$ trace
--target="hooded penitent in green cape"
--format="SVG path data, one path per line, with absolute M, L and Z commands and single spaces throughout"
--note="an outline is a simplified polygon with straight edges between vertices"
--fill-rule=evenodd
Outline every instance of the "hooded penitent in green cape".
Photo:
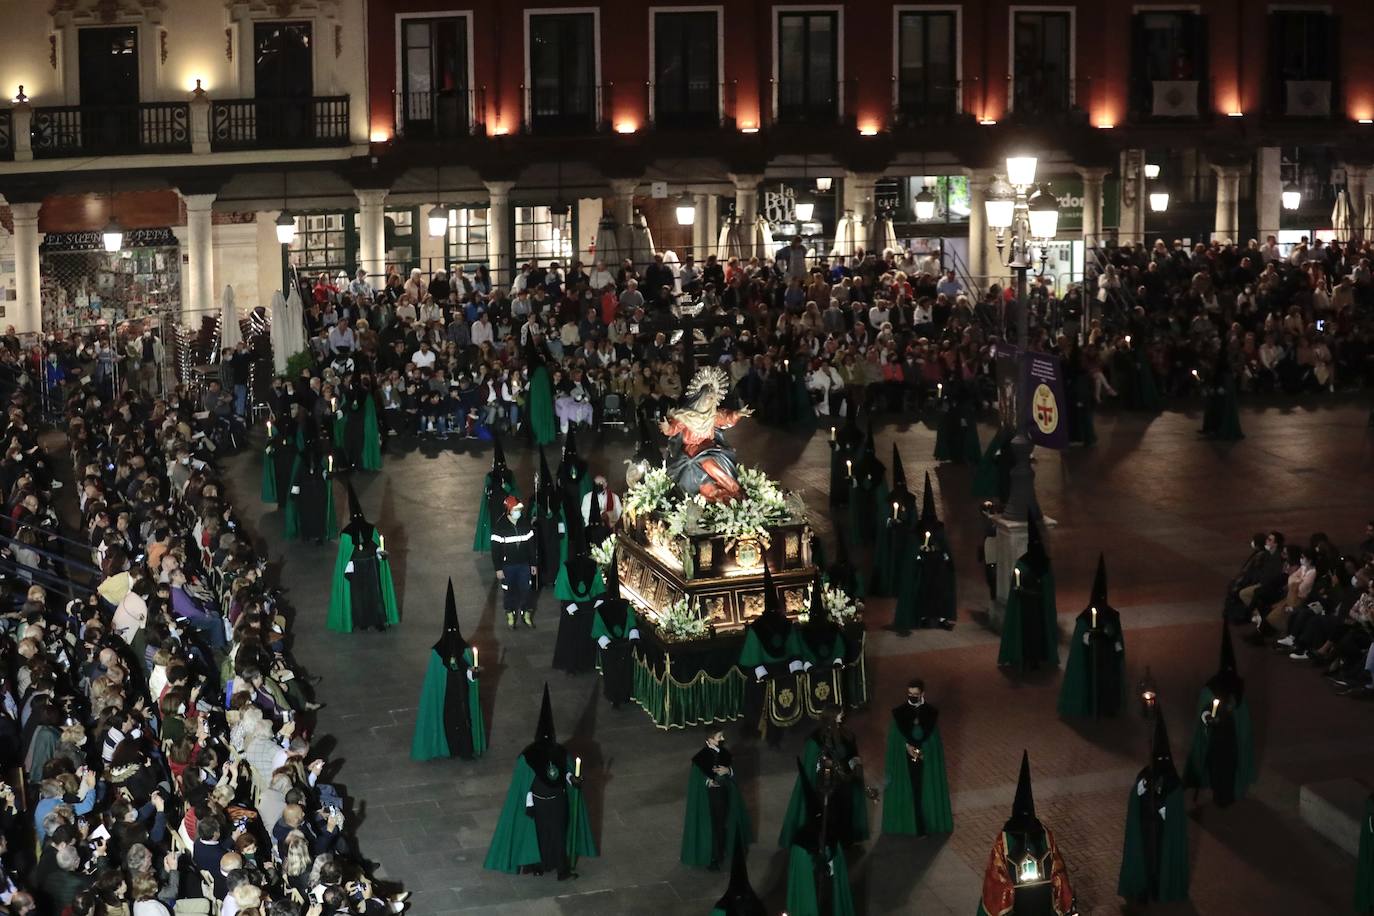
M 1067 420 L 1068 438 L 1071 444 L 1091 446 L 1097 443 L 1094 419 L 1096 400 L 1095 382 L 1093 376 L 1084 364 L 1082 351 L 1075 347 L 1063 361 L 1065 389 L 1068 401 Z
M 1042 666 L 1057 667 L 1059 660 L 1057 644 L 1057 613 L 1054 578 L 1050 559 L 1044 548 L 1041 532 L 1042 519 L 1034 512 L 1028 527 L 1028 544 L 1026 553 L 1018 560 L 1013 570 L 1011 589 L 1006 606 L 997 665 L 1013 668 L 1020 672 L 1037 669 Z
M 927 472 L 924 483 L 921 514 L 916 524 L 913 538 L 914 550 L 908 551 L 908 561 L 900 570 L 893 627 L 900 635 L 908 635 L 913 628 L 940 625 L 949 628 L 957 616 L 957 588 L 954 565 L 944 526 L 936 512 L 930 476 Z
M 1147 341 L 1137 340 L 1131 344 L 1128 337 L 1127 347 L 1133 381 L 1127 403 L 1129 409 L 1156 414 L 1161 411 L 1161 402 L 1149 356 Z
M 762 901 L 754 891 L 750 883 L 747 870 L 747 844 L 737 843 L 734 848 L 730 878 L 725 895 L 716 902 L 709 916 L 768 916 L 768 912 Z
M 1006 504 L 1010 491 L 1010 472 L 1015 462 L 1013 453 L 1009 446 L 1013 436 L 1011 430 L 999 429 L 991 439 L 978 462 L 973 479 L 973 496 L 981 500 L 992 500 L 1000 504 Z
M 328 630 L 347 633 L 357 629 L 384 629 L 399 622 L 392 575 L 382 536 L 364 516 L 350 478 L 345 478 L 350 508 L 350 521 L 341 533 L 326 624 Z
M 472 548 L 477 552 L 489 552 L 492 521 L 504 514 L 503 504 L 507 495 L 515 495 L 519 500 L 520 494 L 513 472 L 507 467 L 502 444 L 498 436 L 493 432 L 494 451 L 491 470 L 485 475 Z
M 562 540 L 559 529 L 562 524 L 561 501 L 556 480 L 547 463 L 542 445 L 539 449 L 539 469 L 534 488 L 531 523 L 535 538 L 537 584 L 540 589 L 552 588 L 562 562 Z
M 1129 792 L 1123 853 L 1117 893 L 1128 901 L 1145 903 L 1182 901 L 1187 898 L 1189 878 L 1188 835 L 1188 818 L 1185 810 L 1184 787 L 1173 762 L 1162 711 L 1158 713 L 1150 764 L 1139 773 Z
M 734 775 L 731 754 L 722 741 L 714 747 L 709 739 L 722 732 L 711 732 L 706 744 L 692 759 L 689 769 L 680 857 L 683 864 L 700 868 L 716 868 L 740 849 L 746 849 L 753 839 L 749 817 Z
M 561 559 L 566 559 L 569 540 L 574 524 L 585 525 L 586 521 L 582 516 L 583 498 L 592 492 L 594 481 L 587 462 L 578 455 L 575 427 L 570 427 L 566 435 L 557 473 L 557 490 L 562 499 L 561 509 L 565 527 Z
M 847 405 L 847 415 L 842 426 L 832 426 L 830 432 L 830 477 L 829 500 L 831 505 L 846 505 L 849 497 L 850 480 L 852 467 L 858 463 L 865 437 L 856 422 L 857 412 Z
M 281 510 L 286 507 L 290 491 L 292 474 L 298 452 L 293 422 L 287 418 L 278 421 L 269 420 L 267 424 L 267 436 L 264 451 L 261 485 L 261 497 L 264 502 L 276 503 Z
M 578 857 L 595 857 L 597 853 L 574 759 L 556 740 L 548 688 L 546 683 L 535 739 L 517 758 L 511 782 L 484 864 L 486 869 L 515 874 L 523 870 L 537 874 L 552 870 L 561 878 L 572 876 Z
M 284 518 L 285 538 L 320 543 L 338 536 L 338 525 L 335 513 L 333 483 L 327 471 L 327 459 L 320 449 L 317 440 L 306 441 L 294 463 Z
M 873 571 L 869 584 L 869 594 L 876 596 L 895 596 L 899 590 L 901 578 L 910 565 L 910 555 L 914 547 L 912 536 L 916 526 L 916 498 L 909 490 L 900 456 L 894 442 L 892 449 L 892 489 L 880 507 L 880 512 L 872 521 L 874 529 Z
M 781 740 L 782 729 L 796 721 L 774 720 L 775 705 L 768 702 L 770 691 L 783 684 L 782 690 L 795 695 L 800 689 L 795 671 L 801 668 L 804 651 L 799 631 L 787 617 L 776 592 L 769 568 L 765 561 L 763 581 L 763 612 L 747 624 L 738 663 L 745 677 L 743 708 L 746 732 L 760 734 L 774 744 Z M 800 718 L 800 699 L 794 695 L 793 704 L 784 704 L 790 717 L 792 710 Z
M 950 382 L 950 406 L 939 422 L 933 457 L 938 461 L 948 461 L 957 464 L 977 465 L 983 453 L 977 435 L 975 394 L 971 385 L 958 381 Z
M 784 369 L 790 377 L 789 392 L 790 396 L 789 413 L 790 426 L 794 432 L 803 433 L 809 436 L 817 428 L 817 418 L 810 391 L 807 386 L 808 360 L 805 354 L 799 355 L 795 354 L 785 362 Z
M 859 756 L 856 739 L 853 734 L 841 726 L 836 709 L 826 710 L 821 726 L 807 740 L 803 748 L 802 765 L 779 833 L 778 846 L 785 849 L 791 845 L 795 834 L 807 822 L 806 794 L 809 789 L 819 791 L 816 784 L 822 760 L 838 774 L 839 782 L 831 800 L 828 817 L 828 831 L 836 844 L 849 845 L 865 841 L 869 835 L 869 829 L 866 793 L 862 769 L 851 769 L 850 762 Z
M 541 358 L 536 358 L 529 377 L 527 406 L 529 413 L 529 422 L 535 444 L 541 446 L 548 445 L 556 441 L 557 429 L 550 375 Z
M 1235 374 L 1230 369 L 1227 343 L 1223 341 L 1220 347 L 1214 369 L 1205 394 L 1204 414 L 1201 432 L 1206 437 L 1226 441 L 1236 441 L 1244 438 L 1238 414 Z
M 371 388 L 358 385 L 350 391 L 345 391 L 341 399 L 336 399 L 332 431 L 334 441 L 343 462 L 350 469 L 360 469 L 377 472 L 382 466 L 380 433 L 377 420 L 374 396 Z
M 924 681 L 917 679 L 908 683 L 908 700 L 892 710 L 885 753 L 885 785 L 882 810 L 882 832 L 886 834 L 926 835 L 952 832 L 953 822 L 943 742 L 938 729 L 938 710 L 924 699 Z
M 1244 680 L 1238 675 L 1228 622 L 1223 621 L 1219 670 L 1201 690 L 1196 709 L 1195 730 L 1185 770 L 1184 781 L 1189 788 L 1211 788 L 1214 802 L 1223 807 L 1244 796 L 1257 775 L 1251 714 L 1245 697 Z
M 585 535 L 585 525 L 579 525 L 572 529 L 572 544 L 568 559 L 561 565 L 554 589 L 559 608 L 559 621 L 552 662 L 554 668 L 571 674 L 594 669 L 598 647 L 593 639 L 594 614 L 598 601 L 605 592 L 605 584 L 599 567 L 591 557 Z
M 1354 901 L 1355 911 L 1360 914 L 1368 914 L 1374 911 L 1374 794 L 1366 800 L 1364 815 L 1361 824 L 1357 863 L 1357 871 Z
M 486 747 L 485 729 L 480 703 L 480 686 L 473 648 L 463 638 L 458 620 L 452 581 L 450 577 L 447 589 L 443 631 L 430 653 L 420 698 L 410 757 L 417 760 L 451 757 L 474 759 L 481 756 Z
M 1125 657 L 1124 636 L 1119 613 L 1108 604 L 1105 559 L 1100 556 L 1089 606 L 1078 615 L 1069 647 L 1058 704 L 1058 711 L 1062 716 L 1095 717 L 1114 716 L 1121 710 L 1125 696 L 1124 661 Z
M 605 590 L 600 601 L 595 602 L 591 638 L 598 647 L 604 694 L 616 709 L 630 701 L 632 693 L 634 665 L 633 646 L 640 638 L 635 612 L 630 602 L 620 595 L 617 558 L 613 551 L 605 573 Z
M 872 520 L 881 516 L 888 497 L 885 466 L 877 459 L 871 422 L 862 452 L 851 468 L 846 467 L 847 472 L 851 472 L 848 506 L 848 517 L 849 531 L 855 545 L 871 543 L 875 528 Z
M 799 759 L 797 784 L 803 791 L 804 814 L 800 827 L 793 832 L 790 847 L 786 902 L 786 912 L 792 916 L 854 916 L 855 910 L 846 861 L 840 839 L 827 831 L 827 819 L 823 817 L 821 804 L 816 792 L 805 777 L 805 767 Z

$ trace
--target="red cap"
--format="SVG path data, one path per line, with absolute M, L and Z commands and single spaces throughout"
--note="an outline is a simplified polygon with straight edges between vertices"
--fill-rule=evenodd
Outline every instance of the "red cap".
M 524 505 L 515 495 L 508 495 L 504 501 L 504 506 L 507 514 L 516 508 Z

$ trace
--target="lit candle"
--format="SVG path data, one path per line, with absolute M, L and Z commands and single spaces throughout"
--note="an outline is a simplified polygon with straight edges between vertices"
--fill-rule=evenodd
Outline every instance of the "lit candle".
M 790 371 L 790 361 L 784 358 L 784 365 L 785 371 Z
M 931 537 L 931 533 L 928 529 L 924 534 L 923 548 L 928 547 Z
M 332 397 L 331 397 L 330 401 L 331 407 L 331 411 L 337 411 L 337 399 Z
M 846 471 L 847 477 L 852 477 L 852 460 L 846 459 Z
M 1091 610 L 1091 628 L 1096 630 L 1097 626 L 1097 610 L 1094 606 Z
M 1190 372 L 1194 378 L 1200 380 L 1199 372 L 1195 369 Z
M 1014 569 L 1015 587 L 1019 589 L 1021 584 L 1021 574 L 1019 569 Z
M 833 442 L 837 441 L 836 428 L 833 424 L 830 428 L 830 441 Z
M 582 763 L 580 756 L 575 758 L 575 765 L 574 774 L 575 778 L 580 778 Z
M 385 540 L 384 535 L 379 532 L 378 535 L 378 548 L 379 552 L 385 552 Z
M 479 666 L 479 651 L 477 647 L 473 645 L 472 649 L 473 659 L 473 667 L 475 668 Z
M 327 458 L 327 472 L 332 473 L 334 469 L 334 457 L 331 453 Z
M 1130 336 L 1129 334 L 1125 336 L 1125 343 L 1129 346 L 1131 342 L 1131 334 Z
M 894 501 L 892 505 L 892 516 L 894 520 L 898 519 L 899 515 L 900 508 L 898 502 Z
M 1221 702 L 1219 698 L 1214 698 L 1212 702 L 1211 715 L 1214 719 L 1217 715 L 1219 710 L 1220 702 Z
M 941 398 L 943 390 L 943 383 L 937 383 L 937 398 Z
M 269 419 L 266 426 L 268 439 L 271 439 L 273 436 L 273 424 Z

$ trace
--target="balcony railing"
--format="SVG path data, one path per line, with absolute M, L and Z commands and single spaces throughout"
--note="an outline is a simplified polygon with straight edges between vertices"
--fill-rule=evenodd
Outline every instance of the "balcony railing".
M 485 132 L 480 114 L 485 110 L 484 89 L 461 89 L 456 90 L 396 93 L 395 127 L 397 136 L 412 139 L 442 139 L 481 134 Z
M 655 127 L 670 129 L 698 129 L 733 124 L 737 86 L 737 81 L 718 82 L 714 81 L 696 80 L 681 84 L 666 84 L 649 81 L 645 83 L 645 111 L 652 111 L 651 124 Z
M 911 126 L 949 123 L 961 114 L 962 87 L 960 81 L 944 82 L 905 81 L 893 78 L 894 124 L 901 126 Z
M 211 149 L 217 150 L 261 149 L 342 146 L 349 143 L 349 98 L 345 96 L 271 99 L 246 99 L 216 100 L 211 103 L 210 124 Z
M 155 102 L 115 106 L 66 106 L 34 108 L 32 112 L 31 141 L 34 158 L 53 158 L 90 155 L 191 152 L 191 138 L 189 104 L 184 102 Z
M 1011 107 L 1008 118 L 1015 120 L 1029 120 L 1045 118 L 1058 119 L 1086 116 L 1085 111 L 1091 95 L 1091 79 L 1085 78 L 1045 81 L 1033 75 L 1015 76 L 1007 76 L 1007 97 Z
M 840 80 L 819 88 L 807 80 L 800 82 L 779 80 L 770 82 L 770 94 L 774 100 L 773 110 L 773 124 L 809 125 L 818 126 L 844 124 L 848 119 L 848 111 L 853 106 L 857 88 L 857 80 Z
M 608 83 L 595 85 L 588 84 L 548 87 L 521 86 L 523 106 L 522 117 L 522 131 L 528 133 L 556 134 L 563 133 L 583 133 L 609 129 L 609 125 L 603 121 L 603 113 L 613 111 L 615 85 Z

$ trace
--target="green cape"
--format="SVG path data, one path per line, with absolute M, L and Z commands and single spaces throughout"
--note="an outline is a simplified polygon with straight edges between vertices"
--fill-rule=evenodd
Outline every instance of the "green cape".
M 908 559 L 912 545 L 911 518 L 893 523 L 892 501 L 888 500 L 883 503 L 873 525 L 874 541 L 872 574 L 868 586 L 869 595 L 894 597 L 899 589 L 902 570 Z
M 874 486 L 866 487 L 851 481 L 848 504 L 848 535 L 852 545 L 857 546 L 871 542 L 874 529 L 872 520 L 881 515 L 884 506 L 888 501 L 890 491 L 885 481 L 877 481 Z
M 1137 783 L 1133 783 L 1129 794 L 1122 862 L 1118 882 L 1117 895 L 1129 901 L 1170 902 L 1188 899 L 1189 874 L 1187 818 L 1183 786 L 1179 785 L 1165 797 L 1164 834 L 1160 852 L 1158 897 L 1152 896 L 1145 852 L 1145 839 L 1141 826 L 1139 798 L 1137 794 Z
M 943 529 L 931 536 L 930 549 L 924 550 L 919 546 L 924 543 L 924 535 L 910 541 L 917 548 L 909 553 L 899 578 L 893 625 L 899 631 L 917 629 L 925 619 L 955 619 L 957 611 L 957 586 L 951 555 L 949 561 L 943 558 L 950 553 Z M 945 574 L 949 587 L 949 594 L 931 594 L 938 584 L 927 582 L 933 564 L 948 564 Z
M 970 416 L 962 418 L 956 432 L 947 432 L 946 428 L 947 424 L 943 421 L 938 425 L 933 457 L 938 461 L 948 461 L 958 464 L 976 465 L 980 462 L 982 451 L 974 419 Z
M 885 785 L 882 809 L 882 833 L 888 834 L 925 835 L 936 833 L 950 833 L 954 830 L 943 743 L 937 725 L 929 734 L 925 734 L 919 723 L 913 723 L 913 733 L 909 736 L 903 733 L 895 719 L 890 719 L 885 758 Z M 909 743 L 918 743 L 922 752 L 921 790 L 924 812 L 925 834 L 919 833 L 911 782 L 907 769 L 907 747 Z
M 278 496 L 272 446 L 270 444 L 263 450 L 263 463 L 261 479 L 261 498 L 264 503 L 277 503 Z
M 780 830 L 778 846 L 785 849 L 791 845 L 794 834 L 803 824 L 807 814 L 805 793 L 800 783 L 803 775 L 799 774 L 794 781 L 792 796 Z M 849 790 L 852 794 L 852 824 L 855 838 L 859 841 L 867 840 L 869 835 L 867 800 L 862 782 L 856 780 L 849 783 Z M 809 737 L 804 747 L 802 763 L 804 773 L 809 783 L 814 787 L 814 775 L 820 754 L 820 745 L 813 737 Z
M 1057 620 L 1057 613 L 1053 572 L 1051 568 L 1040 578 L 1040 593 L 1031 597 L 1033 604 L 1023 601 L 1023 589 L 1013 586 L 1006 606 L 997 665 L 1011 666 L 1020 671 L 1025 671 L 1027 667 L 1022 644 L 1022 622 L 1024 613 L 1039 613 L 1042 617 L 1045 636 L 1045 657 L 1031 661 L 1056 667 L 1059 663 Z M 1031 573 L 1024 556 L 1014 567 L 1013 580 L 1015 584 L 1017 570 L 1025 578 Z
M 412 759 L 420 761 L 451 756 L 446 736 L 444 717 L 449 670 L 437 652 L 432 648 L 421 692 L 416 723 L 410 754 Z M 474 679 L 468 685 L 468 704 L 474 758 L 482 756 L 486 748 L 485 728 L 480 703 L 480 682 Z M 462 654 L 468 665 L 472 666 L 472 651 L 469 646 Z
M 794 845 L 789 852 L 789 864 L 787 884 L 786 913 L 790 916 L 820 916 L 821 910 L 818 904 L 816 892 L 815 862 L 810 852 Z M 855 916 L 855 910 L 845 856 L 841 848 L 835 847 L 833 853 L 833 874 L 830 878 L 832 899 L 826 916 Z
M 711 864 L 713 839 L 710 805 L 704 779 L 695 765 L 690 765 L 686 797 L 686 804 L 680 851 L 680 862 L 691 867 L 705 868 Z M 722 861 L 728 864 L 738 843 L 749 844 L 753 839 L 751 823 L 739 789 L 733 778 L 723 780 L 728 798 L 725 831 L 725 848 L 722 852 Z
M 325 496 L 325 539 L 332 540 L 338 537 L 338 525 L 335 508 L 333 482 L 326 477 Z M 284 516 L 284 537 L 289 540 L 301 538 L 299 514 L 295 499 L 288 495 Z M 301 469 L 302 458 L 299 454 L 294 460 L 291 478 L 293 489 L 296 485 Z
M 1365 815 L 1361 824 L 1354 903 L 1356 912 L 1362 914 L 1367 914 L 1374 911 L 1374 795 L 1366 800 Z
M 999 429 L 990 440 L 977 463 L 973 479 L 973 494 L 976 499 L 997 501 L 1001 500 L 999 459 L 1001 450 L 1011 443 L 1012 435 L 1008 430 Z
M 559 569 L 554 588 L 555 597 L 560 601 L 573 603 L 593 600 L 605 592 L 605 587 L 601 571 L 599 567 L 586 594 L 577 594 L 569 581 L 566 564 L 562 564 Z
M 1207 762 L 1210 740 L 1210 728 L 1201 722 L 1202 712 L 1210 710 L 1214 695 L 1209 687 L 1205 686 L 1201 689 L 1193 720 L 1197 722 L 1184 773 L 1184 784 L 1191 788 L 1211 788 Z M 1248 788 L 1257 778 L 1257 774 L 1252 723 L 1247 701 L 1243 699 L 1234 708 L 1237 746 L 1237 761 L 1235 777 L 1235 797 L 1239 799 L 1244 797 Z
M 340 541 L 331 589 L 330 603 L 326 621 L 326 628 L 332 631 L 346 633 L 352 632 L 351 590 L 344 571 L 352 559 L 354 551 L 352 537 L 344 537 Z M 399 622 L 393 581 L 388 558 L 379 556 L 377 560 L 378 572 L 387 626 L 394 626 Z M 379 532 L 373 527 L 372 543 L 380 545 Z
M 1058 702 L 1058 711 L 1061 716 L 1096 717 L 1116 715 L 1123 707 L 1125 695 L 1125 658 L 1124 633 L 1119 632 L 1109 649 L 1119 687 L 1116 696 L 1102 697 L 1092 682 L 1093 674 L 1082 639 L 1088 628 L 1088 621 L 1081 616 L 1077 620 L 1071 639 Z M 1123 648 L 1121 652 L 1114 651 L 1114 641 L 1121 641 Z
M 544 366 L 540 365 L 535 368 L 529 379 L 527 405 L 529 413 L 529 422 L 536 445 L 549 445 L 557 439 L 557 425 L 553 405 L 553 396 L 549 373 Z
M 370 394 L 363 399 L 363 448 L 361 458 L 362 469 L 368 471 L 380 471 L 382 467 L 381 438 L 377 420 L 376 408 L 373 396 Z
M 541 861 L 534 819 L 525 813 L 525 801 L 533 783 L 534 774 L 522 755 L 516 761 L 509 789 L 484 862 L 484 868 L 514 874 L 522 867 L 538 865 Z M 569 785 L 567 795 L 569 810 L 567 837 L 567 850 L 570 860 L 574 861 L 581 856 L 596 857 L 597 853 L 581 791 L 577 786 Z
M 492 485 L 492 476 L 490 471 L 484 476 L 482 492 L 479 498 L 479 510 L 476 525 L 473 546 L 473 552 L 489 552 L 492 521 L 488 496 Z M 508 495 L 513 495 L 520 499 L 519 491 L 513 482 L 507 481 L 502 483 L 504 492 Z
M 625 621 L 623 627 L 611 627 L 606 624 L 602 617 L 600 609 L 596 609 L 593 615 L 593 623 L 591 633 L 591 637 L 594 641 L 598 640 L 603 636 L 612 641 L 619 639 L 627 638 L 630 631 L 637 628 L 637 621 L 632 604 L 626 611 Z
M 793 624 L 780 653 L 776 655 L 768 651 L 755 631 L 751 628 L 747 628 L 744 642 L 738 664 L 752 678 L 755 668 L 761 665 L 774 664 L 787 660 L 802 658 L 804 651 L 798 628 Z

